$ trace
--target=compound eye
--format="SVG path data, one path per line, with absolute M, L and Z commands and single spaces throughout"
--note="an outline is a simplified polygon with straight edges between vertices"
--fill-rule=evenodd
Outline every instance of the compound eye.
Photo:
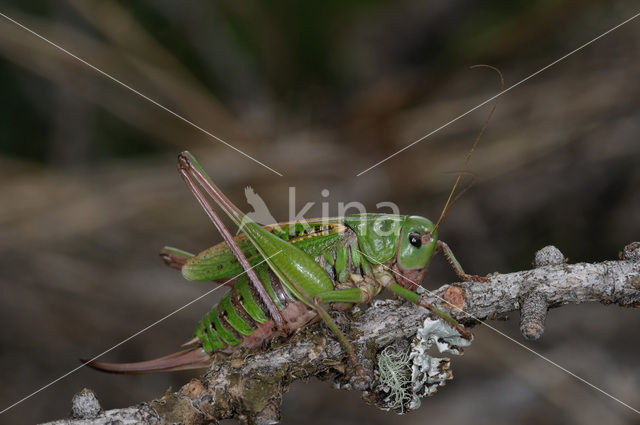
M 410 244 L 417 248 L 420 248 L 422 244 L 421 238 L 419 234 L 414 233 L 410 233 L 409 236 L 409 240 Z

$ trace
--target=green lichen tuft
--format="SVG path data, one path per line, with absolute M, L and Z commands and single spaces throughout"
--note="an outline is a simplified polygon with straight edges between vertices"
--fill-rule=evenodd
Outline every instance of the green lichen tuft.
M 384 409 L 394 410 L 400 414 L 405 414 L 405 405 L 411 401 L 413 396 L 411 389 L 411 363 L 408 350 L 402 351 L 393 346 L 387 346 L 378 356 L 378 368 L 377 373 L 382 391 L 388 394 L 384 401 Z

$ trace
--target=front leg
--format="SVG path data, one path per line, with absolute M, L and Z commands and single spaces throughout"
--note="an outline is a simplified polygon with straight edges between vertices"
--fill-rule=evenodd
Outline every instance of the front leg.
M 459 262 L 455 257 L 449 246 L 443 241 L 438 241 L 437 243 L 436 252 L 442 251 L 455 273 L 464 281 L 488 282 L 490 280 L 488 278 L 475 275 L 466 274 L 463 269 Z
M 380 264 L 374 271 L 377 281 L 397 295 L 412 302 L 417 305 L 427 309 L 432 313 L 440 317 L 452 326 L 464 338 L 468 340 L 472 340 L 472 334 L 464 328 L 464 326 L 458 322 L 451 316 L 425 301 L 420 295 L 404 287 L 397 283 L 391 271 Z

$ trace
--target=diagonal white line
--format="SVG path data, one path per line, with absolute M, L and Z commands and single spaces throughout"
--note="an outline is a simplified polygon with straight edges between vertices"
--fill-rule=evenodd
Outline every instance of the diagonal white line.
M 528 351 L 545 361 L 561 370 L 587 385 L 612 399 L 636 413 L 640 415 L 640 411 L 636 409 L 597 386 L 588 381 L 548 358 L 523 344 L 482 320 L 454 305 L 445 299 L 423 287 L 419 284 L 409 279 L 397 272 L 367 255 L 358 249 L 361 254 L 370 259 L 373 263 L 378 264 L 395 274 L 401 276 L 406 280 L 421 288 L 431 296 L 436 298 L 474 320 L 490 329 Z
M 596 37 L 535 72 L 513 85 L 493 96 L 471 109 L 467 111 L 418 139 L 394 153 L 383 159 L 366 169 L 357 174 L 356 177 L 358 177 L 401 153 L 460 119 L 490 102 L 500 96 L 501 96 L 539 74 L 593 43 L 603 37 L 640 16 L 640 12 Z
M 232 149 L 249 159 L 266 168 L 281 177 L 282 174 L 217 136 L 188 119 L 158 102 L 146 95 L 130 86 L 125 83 L 74 54 L 52 41 L 1 12 L 0 13 L 1 16 L 66 54 L 77 60 L 100 74 L 132 92 L 150 102 L 156 106 L 188 124 L 203 133 Z
M 186 304 L 137 332 L 87 361 L 47 384 L 4 409 L 0 411 L 0 415 L 4 413 L 42 391 L 77 371 L 89 363 L 90 363 L 104 355 L 148 330 L 172 316 L 196 302 L 223 287 L 227 283 L 248 272 L 246 270 L 241 273 L 233 277 L 211 290 L 198 297 Z M 251 268 L 253 269 L 281 252 L 281 250 L 266 258 Z

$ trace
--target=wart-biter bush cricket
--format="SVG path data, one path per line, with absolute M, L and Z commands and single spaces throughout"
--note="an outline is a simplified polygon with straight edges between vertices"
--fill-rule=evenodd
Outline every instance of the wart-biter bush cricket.
M 424 301 L 416 291 L 434 254 L 441 251 L 458 276 L 465 281 L 484 281 L 483 277 L 466 274 L 446 243 L 438 239 L 438 226 L 457 198 L 453 196 L 486 124 L 486 122 L 467 156 L 439 219 L 435 224 L 425 217 L 393 214 L 356 214 L 260 226 L 233 204 L 213 182 L 192 154 L 186 151 L 179 154 L 177 168 L 182 178 L 223 237 L 224 241 L 195 255 L 172 247 L 165 247 L 161 253 L 166 264 L 181 271 L 186 279 L 194 281 L 212 281 L 226 284 L 231 288 L 218 304 L 200 321 L 191 340 L 184 344 L 185 350 L 157 359 L 133 363 L 110 363 L 92 360 L 88 365 L 99 370 L 117 373 L 146 373 L 209 367 L 214 352 L 231 353 L 244 348 L 256 348 L 277 337 L 284 337 L 317 320 L 322 320 L 340 341 L 356 373 L 362 376 L 362 371 L 351 343 L 328 313 L 327 309 L 346 309 L 360 303 L 368 303 L 384 289 L 427 309 L 450 324 L 466 339 L 471 339 L 471 334 L 453 318 Z M 234 237 L 216 212 L 207 195 L 243 232 Z M 495 103 L 488 119 L 496 108 Z
M 333 308 L 344 309 L 359 303 L 369 302 L 384 289 L 428 309 L 448 322 L 464 337 L 470 338 L 469 332 L 447 314 L 424 302 L 414 290 L 423 277 L 428 264 L 435 253 L 442 252 L 462 280 L 481 280 L 485 278 L 466 274 L 446 243 L 438 239 L 438 224 L 419 216 L 383 214 L 357 214 L 312 220 L 301 223 L 281 223 L 265 226 L 258 225 L 238 209 L 211 180 L 193 156 L 187 151 L 178 156 L 178 169 L 187 185 L 223 236 L 224 241 L 196 255 L 168 246 L 160 253 L 167 264 L 182 271 L 187 280 L 225 282 L 231 289 L 197 326 L 194 338 L 186 343 L 186 349 L 168 356 L 144 362 L 118 364 L 95 361 L 88 363 L 94 368 L 109 372 L 136 373 L 167 371 L 207 367 L 213 352 L 229 353 L 244 348 L 255 348 L 276 337 L 285 336 L 318 319 L 323 320 L 340 341 L 358 373 L 360 369 L 352 346 L 326 310 Z M 233 237 L 201 189 L 241 228 L 243 234 Z

